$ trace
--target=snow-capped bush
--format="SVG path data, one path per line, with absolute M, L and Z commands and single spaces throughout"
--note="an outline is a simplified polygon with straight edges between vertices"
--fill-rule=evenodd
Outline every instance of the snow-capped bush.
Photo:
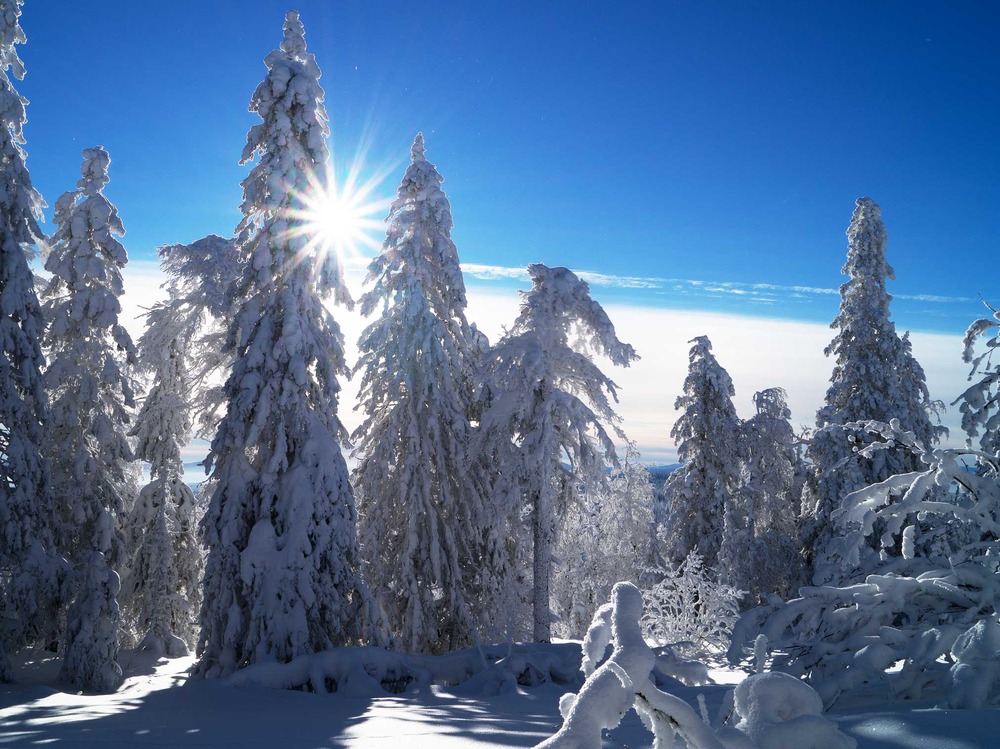
M 484 645 L 437 655 L 414 654 L 371 647 L 343 647 L 298 657 L 287 663 L 264 662 L 251 665 L 227 678 L 226 683 L 234 685 L 297 690 L 367 697 L 401 693 L 432 685 L 444 687 L 467 696 L 488 696 L 546 683 L 569 684 L 579 681 L 580 649 L 574 643 L 540 645 L 526 644 Z
M 645 568 L 653 562 L 655 536 L 652 525 L 653 490 L 648 471 L 639 461 L 639 455 L 632 444 L 628 444 L 619 470 L 614 470 L 607 486 L 591 486 L 572 497 L 561 523 L 555 553 L 556 560 L 552 582 L 552 609 L 559 620 L 552 626 L 557 637 L 578 638 L 583 634 L 601 603 L 607 600 L 616 581 L 625 580 L 638 584 Z
M 824 717 L 822 701 L 818 694 L 801 680 L 780 672 L 770 672 L 749 676 L 734 689 L 734 706 L 735 728 L 748 736 L 759 749 L 856 749 L 856 741 L 840 732 L 836 724 Z
M 849 428 L 875 431 L 880 440 L 865 447 L 865 452 L 904 447 L 925 461 L 925 469 L 898 475 L 847 496 L 839 528 L 847 561 L 856 563 L 872 539 L 884 549 L 879 570 L 855 585 L 802 588 L 798 599 L 749 611 L 736 625 L 730 657 L 734 662 L 743 658 L 742 648 L 760 633 L 766 634 L 774 655 L 773 669 L 808 678 L 828 706 L 845 693 L 875 690 L 884 696 L 905 698 L 940 697 L 947 693 L 950 706 L 974 706 L 1000 694 L 991 677 L 978 682 L 970 678 L 969 664 L 984 656 L 990 628 L 977 622 L 995 617 L 1000 599 L 1000 579 L 995 572 L 1000 534 L 1000 487 L 995 460 L 984 453 L 947 449 L 925 450 L 912 434 L 893 423 L 848 424 Z M 947 543 L 948 556 L 934 556 L 934 546 L 923 548 L 913 543 L 915 518 L 931 526 L 978 528 L 977 538 L 961 547 Z M 910 539 L 903 555 L 895 552 L 899 536 Z M 968 468 L 975 458 L 987 469 L 976 473 Z M 964 685 L 953 693 L 952 684 Z
M 1000 680 L 1000 621 L 994 616 L 987 619 L 982 619 L 958 637 L 951 649 L 951 655 L 954 662 L 950 669 L 951 680 L 944 706 L 952 708 L 979 708 L 988 704 L 995 705 L 998 699 L 998 688 Z
M 718 653 L 729 648 L 731 629 L 739 617 L 739 601 L 746 593 L 719 581 L 716 575 L 705 567 L 701 555 L 695 550 L 677 565 L 647 570 L 646 576 L 659 580 L 643 592 L 646 606 L 641 622 L 644 635 L 651 641 L 668 644 L 688 643 L 699 651 Z
M 616 727 L 626 712 L 634 708 L 659 741 L 672 741 L 675 736 L 683 737 L 690 749 L 722 749 L 722 744 L 692 708 L 682 700 L 659 690 L 650 679 L 656 657 L 643 638 L 639 625 L 643 610 L 642 594 L 633 584 L 621 582 L 614 586 L 610 603 L 599 610 L 585 642 L 583 669 L 587 677 L 578 694 L 565 694 L 559 704 L 564 723 L 556 734 L 537 745 L 537 749 L 601 749 L 604 730 Z M 613 645 L 613 653 L 601 666 L 593 667 L 608 643 Z

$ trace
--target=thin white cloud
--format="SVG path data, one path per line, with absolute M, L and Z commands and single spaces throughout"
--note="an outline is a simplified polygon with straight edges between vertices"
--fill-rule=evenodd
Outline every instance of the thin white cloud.
M 840 289 L 815 287 L 796 285 L 779 285 L 764 283 L 747 284 L 754 289 L 787 292 L 795 296 L 806 294 L 821 295 L 838 295 Z
M 777 385 L 787 389 L 794 425 L 812 425 L 824 397 L 833 365 L 822 353 L 833 335 L 827 324 L 798 322 L 767 317 L 763 309 L 758 317 L 698 311 L 683 311 L 630 304 L 605 304 L 620 338 L 634 346 L 642 358 L 628 369 L 617 369 L 605 362 L 606 371 L 620 387 L 618 411 L 626 434 L 637 443 L 645 461 L 660 463 L 676 462 L 676 449 L 669 435 L 676 417 L 674 401 L 681 392 L 688 365 L 689 340 L 699 335 L 709 335 L 719 361 L 733 377 L 737 392 L 735 402 L 741 416 L 748 417 L 753 413 L 752 396 L 756 391 Z M 915 333 L 911 335 L 915 355 L 924 367 L 932 396 L 949 403 L 966 388 L 967 367 L 961 360 L 961 336 Z M 514 291 L 480 284 L 469 287 L 469 318 L 494 342 L 516 318 L 520 300 Z M 141 333 L 143 322 L 138 317 L 154 299 L 162 298 L 162 275 L 155 263 L 130 263 L 125 272 L 126 295 L 123 301 L 123 322 L 136 338 Z M 357 359 L 356 343 L 367 321 L 357 312 L 331 308 L 345 335 L 348 363 Z M 349 430 L 360 424 L 361 415 L 353 409 L 357 401 L 357 381 L 343 383 L 340 414 Z M 952 407 L 944 422 L 952 431 L 951 443 L 962 443 L 958 412 Z M 355 296 L 361 292 L 361 264 L 354 263 L 348 266 L 348 281 Z M 755 300 L 762 303 L 781 301 L 772 292 Z M 516 280 L 522 269 L 499 269 Z M 198 448 L 186 452 L 185 459 L 194 458 Z M 497 266 L 481 266 L 493 274 Z
M 486 281 L 503 280 L 507 280 L 528 281 L 528 276 L 526 268 L 518 267 L 509 267 L 464 263 L 462 266 L 463 273 L 467 276 Z
M 949 304 L 954 303 L 966 303 L 975 301 L 974 299 L 966 297 L 955 297 L 935 295 L 919 294 L 915 295 L 901 294 L 892 294 L 893 298 L 900 299 L 933 303 Z
M 829 288 L 795 285 L 715 281 L 655 277 L 623 276 L 583 270 L 573 270 L 580 278 L 597 287 L 625 289 L 644 289 L 662 293 L 666 291 L 681 294 L 699 293 L 708 294 L 728 294 L 741 297 L 751 301 L 756 300 L 776 303 L 783 299 L 804 299 L 811 295 L 818 296 L 840 295 L 839 288 Z M 526 268 L 466 263 L 462 265 L 465 275 L 483 281 L 528 281 Z M 939 304 L 967 303 L 975 300 L 970 298 L 922 294 L 893 294 L 896 299 Z
M 588 271 L 576 271 L 577 276 L 591 285 L 613 288 L 654 289 L 662 288 L 664 279 L 609 275 Z

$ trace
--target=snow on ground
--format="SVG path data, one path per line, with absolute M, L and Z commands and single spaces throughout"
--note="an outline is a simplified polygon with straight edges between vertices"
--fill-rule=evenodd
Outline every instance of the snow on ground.
M 52 661 L 20 669 L 18 684 L 0 686 L 0 747 L 54 747 L 58 749 L 80 749 L 192 747 L 197 749 L 236 748 L 318 749 L 324 747 L 350 749 L 461 749 L 475 747 L 530 747 L 553 733 L 560 724 L 558 701 L 565 688 L 551 683 L 488 697 L 460 696 L 461 688 L 423 687 L 404 695 L 367 698 L 228 686 L 215 681 L 187 681 L 185 671 L 192 659 L 185 658 L 151 664 L 135 663 L 125 668 L 130 676 L 119 693 L 101 696 L 68 694 L 53 688 L 58 665 Z M 1000 710 L 941 710 L 908 704 L 904 706 L 855 706 L 830 714 L 842 730 L 858 740 L 859 749 L 977 749 L 999 746 Z M 651 739 L 633 711 L 603 744 L 609 749 L 650 747 Z M 676 692 L 694 705 L 699 692 L 705 695 L 710 714 L 714 717 L 727 686 L 682 688 Z M 712 671 L 713 678 L 733 683 L 739 679 L 733 672 Z

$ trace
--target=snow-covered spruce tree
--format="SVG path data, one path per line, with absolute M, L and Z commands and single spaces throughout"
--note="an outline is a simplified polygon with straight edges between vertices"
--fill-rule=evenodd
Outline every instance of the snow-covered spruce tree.
M 187 398 L 190 387 L 185 359 L 189 322 L 183 314 L 178 316 L 174 299 L 156 306 L 147 314 L 147 328 L 138 344 L 142 366 L 153 374 L 152 386 L 137 417 L 132 435 L 136 437 L 136 456 L 150 464 L 151 481 L 141 492 L 127 519 L 126 542 L 129 558 L 123 581 L 123 601 L 127 619 L 140 639 L 140 647 L 171 656 L 185 655 L 195 636 L 195 613 L 200 605 L 201 549 L 196 533 L 196 501 L 192 490 L 184 483 L 181 450 L 190 437 L 192 426 Z
M 473 464 L 468 455 L 472 393 L 470 371 L 475 365 L 472 332 L 465 316 L 466 295 L 456 247 L 451 238 L 452 219 L 449 201 L 439 185 L 444 180 L 426 158 L 423 136 L 418 133 L 411 149 L 411 160 L 389 211 L 387 235 L 380 254 L 370 264 L 367 282 L 374 285 L 361 299 L 361 312 L 367 316 L 378 309 L 380 316 L 365 329 L 359 342 L 360 406 L 365 418 L 353 435 L 358 463 L 353 479 L 360 510 L 359 533 L 368 584 L 377 595 L 398 645 L 413 652 L 441 653 L 470 645 L 475 640 L 476 582 L 474 572 L 480 564 L 480 544 L 490 520 L 470 471 Z
M 20 80 L 25 72 L 14 45 L 26 41 L 19 23 L 21 0 L 0 0 L 0 223 L 0 436 L 0 620 L 6 623 L 0 630 L 0 682 L 11 679 L 7 655 L 24 644 L 48 644 L 57 636 L 65 566 L 55 555 L 51 524 L 52 502 L 48 466 L 41 455 L 48 404 L 41 372 L 44 366 L 40 343 L 44 325 L 28 260 L 29 248 L 43 239 L 37 221 L 44 203 L 32 185 L 25 163 L 23 130 L 26 102 L 13 87 L 8 72 Z
M 744 605 L 755 605 L 771 595 L 786 596 L 804 582 L 796 524 L 805 470 L 794 431 L 789 421 L 791 415 L 783 388 L 771 388 L 754 394 L 756 414 L 742 425 L 744 466 L 738 491 L 733 495 L 726 517 L 721 559 L 725 580 L 750 594 L 743 599 Z
M 928 448 L 936 442 L 941 430 L 930 422 L 934 405 L 929 400 L 922 370 L 912 356 L 908 340 L 900 339 L 888 314 L 891 297 L 886 290 L 886 280 L 895 276 L 886 259 L 886 233 L 879 206 L 868 197 L 859 198 L 848 231 L 848 256 L 842 272 L 850 278 L 841 287 L 841 310 L 830 326 L 838 332 L 824 352 L 836 359 L 825 403 L 817 415 L 817 428 L 808 450 L 814 469 L 804 491 L 802 506 L 804 551 L 816 583 L 832 580 L 842 574 L 835 562 L 842 555 L 839 541 L 834 538 L 832 516 L 848 493 L 917 467 L 916 458 L 905 450 L 879 450 L 868 460 L 855 451 L 878 436 L 844 427 L 847 423 L 872 420 L 887 422 L 894 418 Z
M 613 471 L 609 482 L 588 487 L 573 498 L 562 517 L 555 552 L 556 563 L 553 572 L 551 596 L 553 612 L 560 618 L 553 629 L 558 637 L 579 638 L 584 635 L 596 611 L 608 598 L 615 582 L 625 580 L 638 584 L 642 571 L 654 561 L 653 539 L 653 489 L 647 468 L 639 462 L 640 456 L 634 445 L 629 442 L 619 468 Z
M 286 662 L 299 655 L 368 639 L 374 606 L 358 574 L 357 515 L 341 444 L 346 435 L 337 414 L 340 374 L 347 374 L 340 329 L 322 302 L 329 297 L 351 305 L 338 256 L 327 252 L 309 231 L 308 200 L 327 167 L 327 118 L 316 60 L 306 49 L 303 24 L 292 10 L 286 16 L 281 46 L 264 59 L 269 72 L 252 97 L 250 108 L 264 120 L 250 129 L 242 160 L 259 159 L 244 182 L 243 219 L 238 228 L 238 245 L 245 272 L 234 286 L 236 312 L 226 340 L 235 362 L 224 389 L 229 406 L 211 446 L 207 465 L 214 470 L 214 490 L 202 525 L 207 548 L 197 674 L 218 678 L 262 659 Z
M 567 269 L 534 264 L 527 266 L 533 289 L 522 293 L 521 311 L 513 327 L 499 342 L 490 355 L 492 402 L 481 421 L 483 449 L 500 458 L 494 492 L 498 506 L 505 505 L 517 515 L 524 509 L 530 516 L 532 553 L 532 634 L 535 641 L 547 642 L 551 636 L 550 586 L 557 529 L 557 511 L 580 486 L 593 487 L 607 482 L 606 465 L 617 463 L 614 445 L 603 424 L 615 425 L 618 419 L 609 400 L 616 397 L 617 387 L 593 362 L 591 353 L 605 356 L 618 366 L 627 366 L 638 357 L 631 346 L 620 341 L 604 309 L 590 297 L 589 286 Z M 512 534 L 518 532 L 518 523 L 511 523 Z
M 192 414 L 199 414 L 204 428 L 214 434 L 224 402 L 221 398 L 222 383 L 232 364 L 231 351 L 223 352 L 225 329 L 232 317 L 232 304 L 228 292 L 240 269 L 235 241 L 211 234 L 188 245 L 166 245 L 158 248 L 161 265 L 168 278 L 163 285 L 168 299 L 152 308 L 147 317 L 147 328 L 139 343 L 142 366 L 153 374 L 153 388 L 145 400 L 133 434 L 138 439 L 137 456 L 150 463 L 152 482 L 144 488 L 129 517 L 126 533 L 129 556 L 128 574 L 123 580 L 125 617 L 141 637 L 140 645 L 170 655 L 181 655 L 197 641 L 196 618 L 201 600 L 200 580 L 203 564 L 201 545 L 197 535 L 196 498 L 182 479 L 181 451 L 193 432 Z M 202 486 L 210 494 L 211 481 Z
M 684 393 L 675 401 L 675 408 L 681 412 L 670 433 L 678 444 L 678 456 L 683 465 L 670 474 L 664 487 L 664 494 L 670 504 L 668 519 L 663 535 L 663 554 L 668 563 L 676 565 L 697 548 L 707 567 L 716 568 L 723 541 L 726 510 L 739 488 L 742 462 L 741 447 L 741 424 L 732 401 L 735 392 L 731 378 L 712 353 L 712 344 L 706 336 L 693 338 L 689 358 L 689 371 L 684 383 Z
M 128 333 L 119 323 L 122 269 L 128 261 L 125 249 L 118 239 L 125 231 L 115 206 L 103 195 L 111 159 L 101 146 L 83 151 L 82 176 L 75 189 L 64 194 L 56 202 L 54 214 L 55 232 L 44 268 L 52 274 L 43 294 L 47 324 L 44 342 L 49 361 L 45 376 L 51 399 L 48 453 L 52 461 L 52 485 L 58 508 L 60 547 L 76 567 L 77 593 L 68 615 L 63 678 L 84 690 L 111 691 L 119 686 L 122 674 L 115 660 L 118 647 L 118 609 L 115 597 L 120 587 L 117 572 L 126 560 L 121 523 L 137 492 L 134 458 L 127 434 L 134 402 L 134 385 L 130 369 L 136 362 L 136 350 Z

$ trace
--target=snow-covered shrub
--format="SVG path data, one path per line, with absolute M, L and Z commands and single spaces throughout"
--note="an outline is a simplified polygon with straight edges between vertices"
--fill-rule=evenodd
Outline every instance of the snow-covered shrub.
M 538 749 L 601 749 L 604 730 L 616 727 L 626 712 L 634 708 L 657 738 L 658 746 L 680 735 L 691 749 L 722 749 L 723 745 L 711 729 L 685 701 L 657 689 L 651 679 L 656 657 L 643 638 L 639 625 L 643 610 L 642 594 L 633 584 L 621 582 L 614 586 L 610 603 L 598 611 L 583 646 L 584 653 L 583 670 L 587 677 L 578 694 L 566 694 L 560 701 L 560 711 L 564 721 L 558 732 L 538 745 Z M 594 667 L 609 642 L 615 648 L 612 654 L 601 666 Z
M 846 561 L 856 564 L 873 539 L 883 550 L 880 569 L 855 585 L 801 588 L 799 598 L 749 611 L 736 626 L 729 658 L 735 662 L 743 657 L 742 648 L 760 633 L 766 634 L 774 655 L 773 669 L 807 678 L 829 706 L 843 694 L 873 689 L 886 696 L 908 698 L 948 695 L 952 706 L 976 705 L 1000 693 L 990 677 L 976 684 L 960 662 L 975 662 L 984 655 L 989 627 L 976 622 L 995 618 L 1000 597 L 1000 577 L 997 573 L 1000 550 L 1000 485 L 995 458 L 979 452 L 947 449 L 924 450 L 912 433 L 903 431 L 897 422 L 888 423 L 849 424 L 852 429 L 874 431 L 880 439 L 863 449 L 868 454 L 901 446 L 920 456 L 925 469 L 898 475 L 848 496 L 839 523 Z M 955 526 L 978 529 L 975 539 L 961 547 L 946 543 L 947 556 L 934 556 L 935 546 L 915 544 L 914 518 L 931 527 Z M 968 470 L 973 458 L 989 468 L 978 473 Z M 969 685 L 952 694 L 953 684 Z
M 238 686 L 248 686 L 361 696 L 397 694 L 432 685 L 444 687 L 467 696 L 488 696 L 546 683 L 569 684 L 579 681 L 580 648 L 572 643 L 538 645 L 524 644 L 484 645 L 437 655 L 416 654 L 371 647 L 342 647 L 300 656 L 287 663 L 263 662 L 250 665 L 227 678 L 226 683 Z
M 749 676 L 734 689 L 734 708 L 735 728 L 748 736 L 759 749 L 856 749 L 856 741 L 840 732 L 836 724 L 823 716 L 822 700 L 817 693 L 801 680 L 780 672 L 770 672 Z
M 998 688 L 1000 680 L 1000 623 L 995 616 L 987 619 L 982 619 L 958 637 L 951 649 L 951 655 L 954 662 L 950 669 L 951 680 L 944 706 L 951 708 L 978 708 L 998 702 Z
M 626 580 L 638 584 L 644 568 L 652 562 L 653 546 L 652 516 L 653 490 L 648 471 L 639 461 L 639 455 L 632 444 L 626 446 L 620 469 L 613 470 L 609 484 L 589 487 L 572 498 L 561 522 L 555 553 L 557 561 L 552 578 L 552 609 L 559 620 L 553 625 L 554 633 L 562 638 L 578 638 L 585 632 L 597 609 L 608 598 L 615 581 Z
M 652 641 L 669 644 L 688 643 L 698 650 L 713 653 L 722 652 L 729 647 L 732 628 L 739 617 L 739 602 L 746 592 L 719 581 L 715 574 L 705 568 L 703 559 L 697 551 L 693 551 L 677 565 L 647 571 L 648 576 L 660 579 L 643 593 L 646 605 L 641 622 L 644 635 Z

